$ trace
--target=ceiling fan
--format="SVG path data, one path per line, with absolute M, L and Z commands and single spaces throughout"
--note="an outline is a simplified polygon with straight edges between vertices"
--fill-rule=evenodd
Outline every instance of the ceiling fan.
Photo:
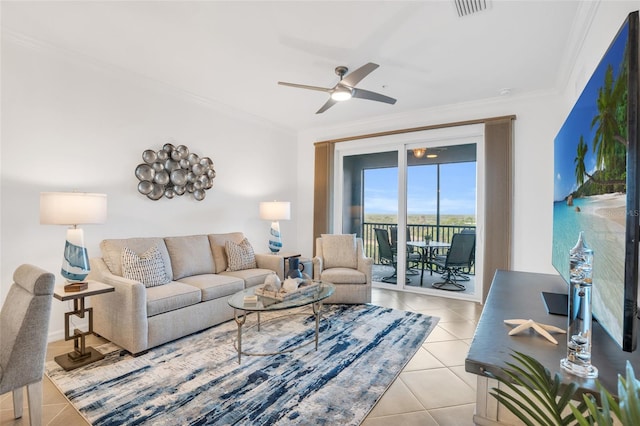
M 378 67 L 380 65 L 370 62 L 355 70 L 347 75 L 348 68 L 344 66 L 339 66 L 335 68 L 335 73 L 340 77 L 340 81 L 332 88 L 328 88 L 284 82 L 278 82 L 279 85 L 287 86 L 325 92 L 330 94 L 330 99 L 315 113 L 318 114 L 322 113 L 338 102 L 350 99 L 351 97 L 370 100 L 391 104 L 395 104 L 396 99 L 374 92 L 362 89 L 354 88 L 358 83 Z

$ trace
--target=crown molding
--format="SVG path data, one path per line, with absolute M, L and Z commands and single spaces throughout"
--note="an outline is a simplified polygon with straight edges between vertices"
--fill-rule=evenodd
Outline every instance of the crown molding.
M 577 59 L 582 55 L 585 41 L 594 21 L 601 3 L 601 0 L 589 1 L 579 2 L 575 19 L 574 19 L 564 51 L 563 60 L 560 66 L 556 82 L 556 86 L 561 93 L 570 83 L 571 76 L 575 74 L 578 61 Z
M 303 137 L 318 140 L 327 140 L 338 139 L 347 134 L 358 132 L 372 133 L 398 127 L 398 125 L 409 128 L 441 123 L 442 119 L 454 122 L 459 120 L 468 121 L 486 119 L 488 109 L 493 108 L 497 111 L 510 111 L 517 110 L 516 103 L 561 95 L 556 88 L 518 93 L 514 92 L 508 96 L 499 96 L 459 103 L 436 106 L 404 112 L 371 117 L 361 120 L 342 123 L 331 126 L 313 127 L 306 128 L 300 132 Z M 490 115 L 506 115 L 511 113 L 494 112 Z

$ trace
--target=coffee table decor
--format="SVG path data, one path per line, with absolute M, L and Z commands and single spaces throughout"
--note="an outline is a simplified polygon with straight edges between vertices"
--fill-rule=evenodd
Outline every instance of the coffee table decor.
M 103 360 L 68 372 L 52 361 L 46 363 L 46 374 L 91 425 L 137 424 L 142 425 L 292 425 L 359 425 L 436 326 L 439 318 L 371 305 L 326 305 L 324 316 L 331 324 L 331 328 L 322 320 L 322 344 L 317 352 L 311 345 L 297 351 L 266 357 L 248 357 L 239 365 L 233 343 L 236 336 L 236 324 L 231 321 L 152 349 L 140 356 L 121 355 L 122 349 L 110 343 L 96 347 L 106 356 Z M 281 346 L 312 338 L 313 329 L 299 321 L 281 321 L 283 341 L 277 343 Z M 259 333 L 257 337 L 266 345 L 272 340 L 272 335 Z M 264 319 L 277 313 L 264 313 Z M 307 322 L 314 322 L 310 312 Z
M 320 281 L 315 281 L 292 278 L 287 278 L 279 289 L 270 284 L 259 285 L 255 289 L 255 295 L 263 296 L 281 301 L 288 300 L 303 295 L 312 293 L 317 290 L 321 283 Z

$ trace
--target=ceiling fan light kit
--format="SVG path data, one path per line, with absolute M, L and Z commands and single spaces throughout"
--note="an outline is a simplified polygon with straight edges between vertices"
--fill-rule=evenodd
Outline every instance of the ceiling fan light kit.
M 343 101 L 348 100 L 352 98 L 352 90 L 345 87 L 337 87 L 333 92 L 331 95 L 331 98 L 336 101 Z
M 340 77 L 340 81 L 332 88 L 327 88 L 293 83 L 281 82 L 277 84 L 292 87 L 325 92 L 329 94 L 330 96 L 326 103 L 315 113 L 318 114 L 322 113 L 338 102 L 344 101 L 353 98 L 357 98 L 381 102 L 389 104 L 395 104 L 396 99 L 375 92 L 354 88 L 358 83 L 378 67 L 380 65 L 370 62 L 355 70 L 347 75 L 348 68 L 344 66 L 339 66 L 335 68 L 335 73 Z

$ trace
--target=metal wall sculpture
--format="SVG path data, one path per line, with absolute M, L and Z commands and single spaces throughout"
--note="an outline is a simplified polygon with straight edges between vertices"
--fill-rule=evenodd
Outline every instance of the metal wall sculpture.
M 177 196 L 181 196 L 186 193 L 191 194 L 195 200 L 200 201 L 205 198 L 207 190 L 213 186 L 213 180 L 216 176 L 212 160 L 207 157 L 200 158 L 197 154 L 190 152 L 186 146 L 182 145 L 175 146 L 171 143 L 167 143 L 157 152 L 151 149 L 145 150 L 142 154 L 143 163 L 139 164 L 135 170 L 135 175 L 139 180 L 138 191 L 152 200 L 158 200 L 164 197 L 171 199 Z

